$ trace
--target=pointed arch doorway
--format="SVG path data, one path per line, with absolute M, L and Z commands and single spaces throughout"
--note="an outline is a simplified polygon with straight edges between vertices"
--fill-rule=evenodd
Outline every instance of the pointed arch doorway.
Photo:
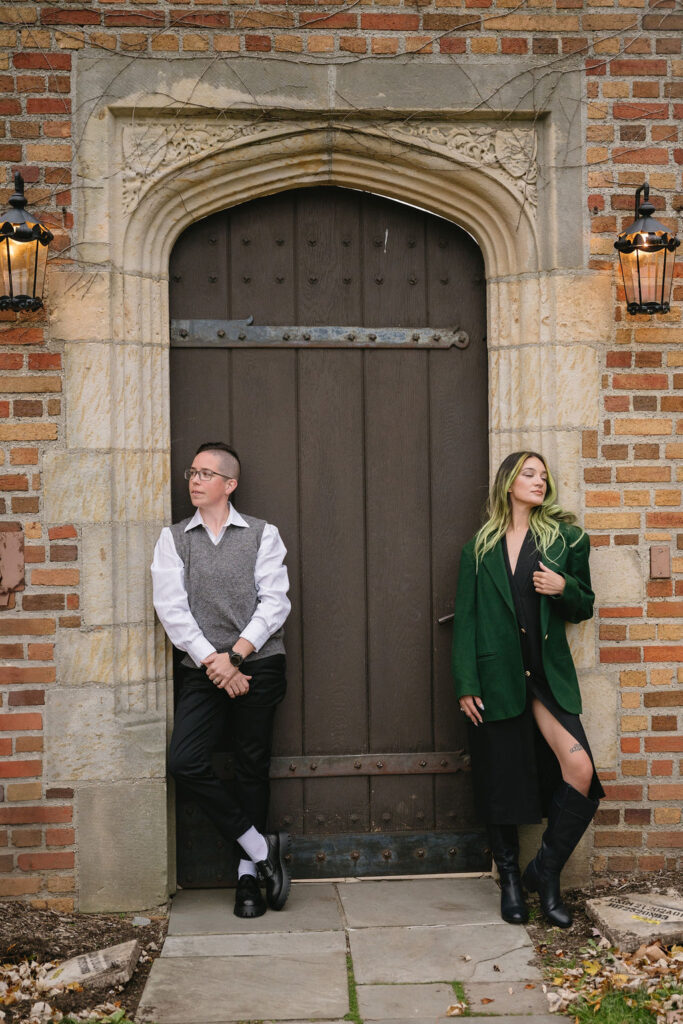
M 238 509 L 276 522 L 287 545 L 293 610 L 286 628 L 289 691 L 278 717 L 274 747 L 271 824 L 294 832 L 294 877 L 430 873 L 487 869 L 485 841 L 472 806 L 463 722 L 452 694 L 449 664 L 451 610 L 460 548 L 477 525 L 488 482 L 486 314 L 483 257 L 470 235 L 439 217 L 369 193 L 326 187 L 286 191 L 217 213 L 188 227 L 175 244 L 170 263 L 171 359 L 171 453 L 174 521 L 190 513 L 181 471 L 205 439 L 228 438 L 239 451 L 245 468 L 236 501 Z M 178 879 L 185 886 L 221 885 L 230 882 L 229 853 L 196 808 L 177 799 Z M 229 754 L 216 755 L 229 776 Z

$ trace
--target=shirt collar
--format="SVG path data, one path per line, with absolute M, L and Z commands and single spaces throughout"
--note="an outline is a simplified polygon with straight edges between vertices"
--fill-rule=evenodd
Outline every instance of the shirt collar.
M 231 502 L 229 505 L 229 513 L 219 532 L 230 526 L 235 526 L 248 528 L 249 524 L 245 520 L 238 512 Z M 184 533 L 192 529 L 201 526 L 208 530 L 203 520 L 199 509 L 197 509 L 194 515 L 185 528 Z

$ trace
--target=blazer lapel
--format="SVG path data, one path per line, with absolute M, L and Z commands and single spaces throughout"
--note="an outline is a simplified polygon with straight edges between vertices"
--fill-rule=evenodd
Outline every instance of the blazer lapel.
M 495 547 L 484 556 L 481 563 L 482 567 L 489 573 L 505 602 L 514 616 L 516 614 L 510 587 L 502 549 L 502 540 L 497 543 Z

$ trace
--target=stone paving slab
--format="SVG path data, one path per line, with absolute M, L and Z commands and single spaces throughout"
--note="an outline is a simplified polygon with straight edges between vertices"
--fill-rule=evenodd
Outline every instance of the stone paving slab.
M 345 955 L 337 952 L 303 957 L 214 957 L 160 958 L 154 962 L 137 1013 L 140 1022 L 215 1024 L 236 1021 L 269 1019 L 281 1021 L 341 1018 L 349 1011 Z
M 510 1015 L 531 1014 L 548 1014 L 548 1001 L 539 983 L 534 989 L 525 989 L 525 983 L 494 981 L 492 982 L 465 982 L 464 987 L 470 1014 L 506 1014 Z M 488 1003 L 482 1003 L 482 999 L 494 1000 Z
M 412 1021 L 445 1016 L 448 1006 L 456 1002 L 457 998 L 451 984 L 435 984 L 393 985 L 358 985 L 357 990 L 360 1018 L 365 1021 L 374 1020 L 386 1021 L 391 1020 Z
M 257 919 L 241 919 L 233 916 L 234 889 L 182 890 L 173 898 L 168 935 L 217 934 L 251 934 L 265 932 L 309 932 L 342 930 L 343 926 L 334 884 L 294 882 L 292 886 L 290 896 L 284 910 L 277 912 L 270 911 Z
M 677 893 L 666 894 L 636 893 L 616 895 L 588 900 L 586 904 L 586 912 L 595 922 L 600 932 L 622 951 L 633 952 L 642 944 L 648 945 L 659 939 L 668 944 L 681 941 L 683 937 L 683 898 Z
M 346 956 L 346 945 L 344 933 L 340 931 L 305 933 L 300 932 L 286 933 L 281 932 L 252 934 L 168 936 L 165 940 L 161 956 L 166 957 L 239 957 L 259 955 L 264 956 L 306 956 L 325 953 L 340 953 Z
M 405 879 L 351 882 L 338 885 L 339 893 L 348 923 L 353 928 L 399 925 L 476 924 L 491 923 L 500 924 L 500 891 L 492 878 Z
M 415 983 L 457 980 L 462 981 L 534 981 L 541 978 L 540 972 L 533 964 L 534 949 L 524 928 L 504 923 L 499 919 L 495 928 L 480 925 L 395 927 L 348 929 L 356 980 L 360 983 L 383 984 Z

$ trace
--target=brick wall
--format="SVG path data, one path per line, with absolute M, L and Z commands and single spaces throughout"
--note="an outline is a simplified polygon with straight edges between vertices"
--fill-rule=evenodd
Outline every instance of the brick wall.
M 73 159 L 71 112 L 84 97 L 72 96 L 71 69 L 77 51 L 113 51 L 167 61 L 190 56 L 244 56 L 323 62 L 411 54 L 414 62 L 477 57 L 504 61 L 514 75 L 516 56 L 535 56 L 552 68 L 585 71 L 585 197 L 592 227 L 588 268 L 614 274 L 614 237 L 632 218 L 634 190 L 647 176 L 658 217 L 681 233 L 677 213 L 683 206 L 681 119 L 683 114 L 682 16 L 670 0 L 548 0 L 361 0 L 320 3 L 279 0 L 245 3 L 186 0 L 142 4 L 125 0 L 9 4 L 0 9 L 0 157 L 5 161 L 0 200 L 5 207 L 16 168 L 24 174 L 29 202 L 55 234 L 51 272 L 75 256 L 70 249 Z M 601 428 L 584 433 L 585 522 L 595 546 L 634 550 L 646 572 L 650 544 L 668 544 L 672 553 L 673 579 L 648 582 L 645 602 L 599 608 L 600 661 L 620 682 L 620 764 L 604 779 L 607 796 L 597 820 L 595 870 L 650 870 L 680 863 L 683 744 L 681 738 L 683 627 L 683 440 L 683 340 L 680 326 L 683 274 L 679 269 L 670 316 L 628 318 L 618 287 L 613 336 L 603 350 Z M 45 688 L 56 679 L 52 648 L 58 635 L 79 625 L 78 535 L 70 524 L 54 523 L 41 501 L 40 476 L 43 452 L 63 442 L 62 374 L 59 345 L 51 339 L 49 316 L 5 317 L 0 338 L 0 367 L 4 380 L 0 402 L 0 514 L 23 525 L 26 537 L 27 585 L 14 607 L 0 613 L 0 753 L 3 758 L 0 794 L 0 892 L 67 906 L 74 856 L 70 791 L 48 787 L 42 777 L 41 736 Z

